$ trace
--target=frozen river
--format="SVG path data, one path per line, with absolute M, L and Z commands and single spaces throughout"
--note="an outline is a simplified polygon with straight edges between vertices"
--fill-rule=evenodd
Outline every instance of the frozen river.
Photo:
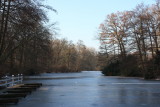
M 29 80 L 25 80 L 25 82 L 38 82 L 43 83 L 43 86 L 36 91 L 35 91 L 30 95 L 29 95 L 25 98 L 20 100 L 20 102 L 16 105 L 12 105 L 9 107 L 160 107 L 160 81 L 142 80 L 144 79 L 135 78 L 113 77 L 107 77 L 102 75 L 101 72 L 95 71 L 84 71 L 80 73 L 50 73 L 42 74 L 39 76 L 31 77 L 29 77 L 33 79 Z

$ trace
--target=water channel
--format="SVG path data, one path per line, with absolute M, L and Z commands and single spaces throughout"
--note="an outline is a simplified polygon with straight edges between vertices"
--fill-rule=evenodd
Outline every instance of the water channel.
M 37 83 L 35 82 L 43 83 L 43 86 L 41 87 L 25 98 L 20 100 L 20 102 L 16 105 L 12 105 L 8 107 L 159 107 L 160 105 L 160 81 L 148 80 L 144 80 L 140 78 L 136 78 L 116 77 L 107 77 L 102 75 L 101 72 L 97 71 L 84 71 L 80 73 L 48 73 L 42 74 L 38 76 L 31 76 L 29 80 L 25 80 L 24 82 L 31 83 Z

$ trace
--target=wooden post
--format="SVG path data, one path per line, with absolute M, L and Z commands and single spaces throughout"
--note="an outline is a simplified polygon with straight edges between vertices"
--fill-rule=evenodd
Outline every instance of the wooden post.
M 14 75 L 12 75 L 12 87 L 14 84 Z
M 7 80 L 8 76 L 6 74 L 5 79 L 5 83 L 7 88 L 8 86 L 8 78 Z
M 19 74 L 18 75 L 18 83 L 20 83 L 20 79 L 21 81 Z
M 21 74 L 21 84 L 23 81 L 23 74 Z

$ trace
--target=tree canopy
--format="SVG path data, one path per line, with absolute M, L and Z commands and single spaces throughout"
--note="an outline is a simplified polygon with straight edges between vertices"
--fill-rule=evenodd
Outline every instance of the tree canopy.
M 109 14 L 106 18 L 102 24 L 100 24 L 98 37 L 101 44 L 100 49 L 101 47 L 101 55 L 98 56 L 100 57 L 105 56 L 107 66 L 109 67 L 113 65 L 114 62 L 118 68 L 119 65 L 119 70 L 118 75 L 131 75 L 125 72 L 125 67 L 129 73 L 134 73 L 130 71 L 132 71 L 133 61 L 136 66 L 135 68 L 137 73 L 135 74 L 140 74 L 147 78 L 151 77 L 148 77 L 148 73 L 154 75 L 153 77 L 156 78 L 158 74 L 160 76 L 159 67 L 154 63 L 156 59 L 157 60 L 160 61 L 157 57 L 158 55 L 159 57 L 160 45 L 160 21 L 159 23 L 160 16 L 159 11 L 160 3 L 158 0 L 156 3 L 150 6 L 147 6 L 143 4 L 139 4 L 136 8 L 130 11 L 126 11 Z M 112 70 L 107 69 L 107 67 L 105 67 L 104 73 L 109 74 L 106 72 L 111 72 Z M 134 57 L 138 60 L 133 60 L 134 58 L 130 58 L 131 56 Z M 105 64 L 101 67 L 104 68 Z M 130 70 L 129 68 L 127 69 L 128 66 L 130 66 Z M 118 61 L 119 63 L 116 62 Z

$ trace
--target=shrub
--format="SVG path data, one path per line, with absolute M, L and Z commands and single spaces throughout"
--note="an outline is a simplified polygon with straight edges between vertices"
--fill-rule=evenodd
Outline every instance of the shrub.
M 120 72 L 119 67 L 119 62 L 117 61 L 118 62 L 113 62 L 108 65 L 102 69 L 102 73 L 107 76 L 115 76 L 119 75 L 119 70 Z
M 127 56 L 121 60 L 121 62 L 119 66 L 120 66 L 120 71 L 122 76 L 132 76 L 133 77 L 142 76 L 141 72 L 140 71 L 140 67 L 139 69 L 138 65 L 137 61 L 138 63 L 137 58 L 137 57 L 133 55 L 129 55 Z
M 142 72 L 141 74 L 140 69 L 138 66 L 138 62 L 137 64 L 138 60 L 137 62 L 137 57 L 133 55 L 129 55 L 125 57 L 118 61 L 114 62 L 111 63 L 106 66 L 102 69 L 102 73 L 107 76 L 132 76 L 136 77 L 138 76 L 142 76 Z

